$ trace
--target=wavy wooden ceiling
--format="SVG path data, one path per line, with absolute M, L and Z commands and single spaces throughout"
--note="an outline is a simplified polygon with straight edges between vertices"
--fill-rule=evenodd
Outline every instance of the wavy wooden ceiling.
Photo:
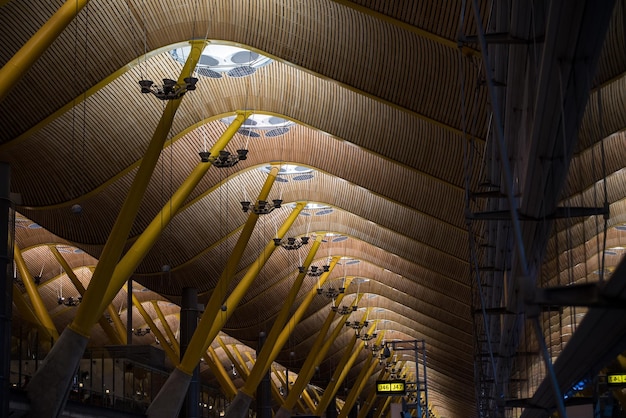
M 200 159 L 197 154 L 205 136 L 211 144 L 227 126 L 219 119 L 245 107 L 297 122 L 287 135 L 249 139 L 249 159 L 230 169 L 211 169 L 138 269 L 134 280 L 164 299 L 177 301 L 183 286 L 196 286 L 206 301 L 246 219 L 238 201 L 256 195 L 267 176 L 258 168 L 281 161 L 314 168 L 312 180 L 276 182 L 270 197 L 279 192 L 286 204 L 304 200 L 333 206 L 331 214 L 299 217 L 288 235 L 332 232 L 349 238 L 339 242 L 327 239 L 316 256 L 320 263 L 332 254 L 360 260 L 358 264 L 336 267 L 331 280 L 350 274 L 371 279 L 361 290 L 376 296 L 366 302 L 385 309 L 391 335 L 403 339 L 425 339 L 428 347 L 429 395 L 443 417 L 466 417 L 475 413 L 469 250 L 465 220 L 465 169 L 461 78 L 468 86 L 465 112 L 479 148 L 489 128 L 487 91 L 480 85 L 480 55 L 471 45 L 459 52 L 456 43 L 462 1 L 228 0 L 211 2 L 92 0 L 0 105 L 0 158 L 12 164 L 12 190 L 21 196 L 22 227 L 17 227 L 17 239 L 33 272 L 44 266 L 41 290 L 53 311 L 59 270 L 46 245 L 72 245 L 89 253 L 67 259 L 74 268 L 94 265 L 129 188 L 148 141 L 160 117 L 164 103 L 139 92 L 138 79 L 176 78 L 183 66 L 166 52 L 194 38 L 206 38 L 216 43 L 242 45 L 275 59 L 250 77 L 213 79 L 200 76 L 197 90 L 185 95 L 129 239 L 130 246 Z M 225 333 L 254 347 L 259 331 L 269 328 L 300 261 L 295 254 L 277 249 L 225 328 Z M 624 112 L 615 111 L 624 100 L 624 55 L 605 52 L 624 49 L 617 17 L 611 28 L 596 78 L 605 92 L 605 131 L 615 135 L 606 140 L 608 173 L 619 172 L 623 165 Z M 5 63 L 60 5 L 60 1 L 30 3 L 14 0 L 0 8 L 0 62 Z M 593 138 L 594 108 L 584 118 L 579 151 L 572 163 L 566 191 L 573 196 L 589 195 L 594 181 L 588 171 L 597 157 L 591 150 L 598 138 Z M 300 365 L 329 309 L 328 300 L 316 299 L 278 360 L 288 360 L 288 351 L 295 351 Z M 261 218 L 239 266 L 241 276 L 291 210 L 286 206 Z M 346 329 L 319 370 L 328 377 L 339 358 L 348 334 Z M 610 177 L 612 210 L 618 207 L 626 192 L 621 174 Z M 583 223 L 572 226 L 575 244 L 580 245 L 596 232 L 582 233 Z M 482 161 L 472 161 L 470 187 L 476 190 Z M 554 275 L 558 247 L 551 245 L 547 269 Z M 67 325 L 71 308 L 54 318 L 58 327 Z M 476 33 L 471 13 L 467 13 L 464 32 Z M 162 305 L 170 322 L 176 323 L 176 309 Z M 238 134 L 228 148 L 244 144 L 247 139 Z M 357 376 L 365 354 L 348 378 Z M 70 210 L 76 202 L 83 207 L 79 215 Z M 28 218 L 44 228 L 28 228 Z M 162 274 L 163 264 L 173 267 L 170 273 Z M 305 289 L 315 285 L 315 280 L 306 280 Z M 481 1 L 484 17 L 488 5 Z M 357 292 L 353 283 L 347 293 Z

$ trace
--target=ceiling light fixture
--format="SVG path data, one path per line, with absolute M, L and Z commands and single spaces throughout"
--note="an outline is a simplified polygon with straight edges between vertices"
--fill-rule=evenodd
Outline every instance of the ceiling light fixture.
M 80 304 L 82 301 L 82 297 L 80 296 L 76 298 L 72 297 L 64 298 L 63 296 L 59 296 L 57 300 L 58 305 L 72 306 L 76 306 Z
M 275 246 L 281 246 L 287 250 L 296 250 L 300 248 L 304 245 L 308 244 L 310 237 L 308 236 L 301 237 L 291 237 L 283 239 L 277 237 L 273 238 Z
M 225 150 L 220 151 L 219 154 L 216 158 L 212 159 L 208 151 L 202 151 L 198 153 L 200 157 L 202 162 L 211 162 L 215 167 L 222 168 L 227 168 L 232 167 L 239 162 L 247 159 L 248 149 L 238 149 L 235 154 Z
M 263 200 L 259 200 L 256 204 L 252 205 L 250 201 L 241 201 L 242 209 L 244 213 L 246 213 L 251 210 L 258 215 L 269 214 L 275 209 L 281 208 L 282 203 L 282 199 L 274 199 L 271 203 L 267 201 Z
M 184 84 L 180 84 L 175 80 L 164 78 L 161 85 L 157 84 L 151 80 L 143 79 L 138 82 L 141 88 L 141 93 L 146 94 L 152 94 L 160 100 L 172 100 L 181 98 L 185 93 L 196 89 L 197 78 L 193 77 L 184 77 Z
M 139 336 L 144 336 L 150 333 L 151 332 L 150 328 L 136 328 L 138 329 L 133 328 L 132 331 L 134 335 Z
M 320 267 L 314 265 L 309 267 L 309 269 L 307 269 L 303 266 L 299 266 L 298 268 L 300 273 L 306 273 L 308 276 L 313 277 L 317 277 L 321 276 L 324 272 L 329 272 L 330 266 L 328 265 L 324 265 Z

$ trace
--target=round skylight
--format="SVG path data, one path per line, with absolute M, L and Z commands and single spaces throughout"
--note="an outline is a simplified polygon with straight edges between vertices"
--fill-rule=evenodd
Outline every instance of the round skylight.
M 231 77 L 241 77 L 249 75 L 253 73 L 259 68 L 271 63 L 272 59 L 252 51 L 237 47 L 228 45 L 209 44 L 205 47 L 197 64 L 196 71 L 200 76 L 215 78 L 220 78 L 222 74 L 226 74 Z M 190 45 L 170 50 L 171 56 L 178 62 L 184 63 L 189 55 L 191 49 Z
M 258 113 L 254 113 L 247 118 L 242 124 L 240 129 L 255 130 L 276 130 L 280 128 L 287 128 L 295 124 L 293 121 L 276 116 Z M 222 122 L 229 125 L 237 117 L 233 115 L 221 119 Z
M 271 115 L 254 113 L 244 121 L 239 130 L 242 135 L 253 137 L 260 137 L 261 133 L 269 138 L 283 135 L 289 131 L 291 126 L 296 124 L 294 122 L 283 118 Z M 234 115 L 220 119 L 225 125 L 230 125 L 236 116 Z
M 282 164 L 279 171 L 279 175 L 299 175 L 307 173 L 312 173 L 313 169 L 307 167 L 290 164 Z M 269 173 L 273 165 L 268 165 L 261 168 L 262 171 Z

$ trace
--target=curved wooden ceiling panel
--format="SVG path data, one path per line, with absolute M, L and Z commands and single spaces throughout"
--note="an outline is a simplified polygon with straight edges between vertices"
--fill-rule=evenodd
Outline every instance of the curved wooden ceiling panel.
M 20 194 L 16 241 L 32 274 L 43 268 L 39 291 L 59 330 L 70 324 L 75 309 L 57 303 L 59 288 L 72 289 L 47 245 L 71 249 L 66 258 L 73 270 L 83 272 L 86 286 L 163 111 L 165 103 L 139 92 L 139 79 L 177 78 L 183 66 L 169 51 L 205 36 L 217 45 L 235 44 L 268 56 L 275 60 L 247 77 L 200 78 L 196 90 L 185 94 L 125 247 L 127 251 L 199 161 L 198 151 L 213 144 L 228 126 L 221 119 L 245 109 L 295 122 L 285 135 L 248 137 L 242 129 L 225 149 L 248 148 L 248 159 L 229 169 L 210 169 L 134 273 L 136 296 L 161 327 L 154 304 L 158 304 L 172 330 L 178 328 L 178 305 L 183 286 L 197 287 L 202 302 L 207 302 L 247 220 L 239 202 L 255 199 L 267 176 L 264 166 L 294 164 L 313 171 L 303 176 L 280 174 L 269 196 L 284 199 L 283 207 L 261 217 L 237 267 L 231 291 L 273 237 L 295 202 L 304 201 L 321 205 L 302 212 L 286 236 L 325 235 L 314 262 L 320 265 L 333 256 L 343 257 L 329 278 L 336 284 L 345 276 L 367 278 L 369 282 L 348 287 L 345 304 L 358 292 L 368 293 L 359 306 L 380 309 L 369 317 L 380 320 L 387 338 L 427 339 L 430 398 L 445 417 L 475 416 L 473 308 L 465 189 L 481 190 L 491 158 L 489 101 L 482 77 L 480 54 L 471 43 L 457 49 L 458 33 L 475 34 L 475 20 L 465 1 L 299 0 L 220 0 L 216 2 L 92 0 L 0 104 L 0 159 L 12 164 L 12 191 Z M 599 86 L 592 94 L 580 128 L 580 140 L 561 199 L 564 204 L 597 205 L 595 185 L 606 173 L 612 227 L 625 222 L 624 146 L 624 56 L 613 51 L 623 51 L 622 4 L 618 2 L 595 79 Z M 256 347 L 259 331 L 269 329 L 310 246 L 294 252 L 277 247 L 226 325 L 227 343 Z M 598 259 L 595 240 L 599 230 L 595 219 L 556 221 L 556 233 L 549 238 L 544 273 L 546 283 L 587 278 Z M 61 0 L 27 4 L 14 0 L 0 6 L 0 62 L 3 66 L 62 3 Z M 301 366 L 329 309 L 330 301 L 317 295 L 278 358 L 294 370 Z M 345 328 L 320 368 L 320 376 L 329 378 L 354 330 Z M 112 304 L 125 322 L 127 294 L 122 289 Z M 297 299 L 317 286 L 316 279 L 307 277 Z M 362 353 L 350 376 L 353 381 L 370 354 Z M 620 230 L 610 229 L 607 242 L 622 244 Z M 91 343 L 107 344 L 106 334 L 98 328 Z M 493 208 L 478 198 L 469 204 L 476 210 Z M 597 166 L 602 148 L 606 156 L 605 174 Z M 219 361 L 230 367 L 230 360 L 217 345 Z M 132 308 L 133 324 L 146 321 Z M 479 1 L 485 21 L 489 3 Z M 156 345 L 152 335 L 136 341 Z M 618 255 L 609 257 L 608 267 L 616 264 Z M 480 234 L 494 234 L 487 226 Z M 473 160 L 466 166 L 471 149 Z

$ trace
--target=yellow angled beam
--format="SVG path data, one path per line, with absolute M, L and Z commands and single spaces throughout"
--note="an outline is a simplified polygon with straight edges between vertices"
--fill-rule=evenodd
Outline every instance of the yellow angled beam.
M 374 386 L 370 391 L 364 402 L 361 405 L 357 418 L 366 418 L 369 412 L 373 406 L 377 395 L 376 393 L 376 389 Z M 379 373 L 377 380 L 383 380 L 387 373 L 386 369 L 382 368 Z
M 303 263 L 303 272 L 298 273 L 286 299 L 282 303 L 282 307 L 276 318 L 264 344 L 260 352 L 257 356 L 257 361 L 251 371 L 249 378 L 241 390 L 244 393 L 253 398 L 257 387 L 265 374 L 269 369 L 275 357 L 273 354 L 279 352 L 283 345 L 278 341 L 282 331 L 290 329 L 285 326 L 295 300 L 309 268 L 321 244 L 323 236 L 321 234 L 316 237 L 308 254 Z
M 0 70 L 0 103 L 4 100 L 10 91 L 28 71 L 37 60 L 50 46 L 88 2 L 87 0 L 67 0 L 51 17 L 13 56 Z
M 211 312 L 219 312 L 220 314 L 212 317 L 207 315 L 209 305 L 205 310 L 181 363 L 178 367 L 182 372 L 191 375 L 201 356 L 197 354 L 205 351 L 222 328 L 237 306 L 260 271 L 276 248 L 273 239 L 266 246 L 260 255 L 250 267 L 231 294 L 224 305 L 220 301 L 216 301 L 217 305 L 217 310 L 213 307 Z M 302 210 L 306 206 L 306 202 L 298 202 L 291 213 L 277 231 L 277 238 L 283 238 Z M 227 310 L 221 310 L 222 305 Z M 220 284 L 216 285 L 219 289 Z
M 317 293 L 317 288 L 312 288 L 301 302 L 286 326 L 282 330 L 277 340 L 276 344 L 272 347 L 271 358 L 276 358 L 279 352 L 284 345 L 295 328 L 306 312 Z M 340 257 L 333 257 L 329 265 L 329 270 L 321 275 L 318 281 L 319 285 L 323 285 L 340 259 Z
M 49 332 L 47 328 L 43 326 L 41 322 L 24 298 L 19 287 L 13 282 L 13 287 L 12 298 L 13 302 L 16 306 L 20 316 L 26 320 L 26 322 L 30 324 L 40 330 L 46 336 L 48 340 L 53 337 Z
M 168 101 L 138 170 L 135 176 L 115 223 L 105 244 L 90 283 L 89 289 L 85 294 L 73 322 L 68 326 L 76 333 L 85 337 L 90 336 L 90 330 L 104 310 L 117 293 L 126 279 L 114 290 L 110 298 L 104 297 L 107 293 L 111 280 L 138 212 L 142 199 L 160 155 L 164 143 L 167 138 L 172 125 L 175 114 L 182 100 L 182 98 Z M 191 41 L 191 51 L 179 77 L 180 83 L 192 73 L 206 44 L 206 40 L 200 41 Z
M 205 356 L 206 362 L 211 371 L 218 381 L 220 385 L 228 400 L 232 400 L 236 394 L 237 390 L 234 384 L 228 375 L 215 351 L 212 347 L 209 347 L 208 351 Z
M 247 358 L 251 365 L 253 365 L 256 363 L 256 359 L 253 357 L 251 352 L 247 351 L 246 350 L 245 354 Z M 246 368 L 248 371 L 249 373 L 249 369 L 247 366 L 247 361 L 246 364 Z
M 217 316 L 222 306 L 229 285 L 236 273 L 236 269 L 243 254 L 258 220 L 259 215 L 252 211 L 249 215 L 223 271 L 214 290 L 211 295 L 197 329 L 189 345 L 199 346 L 202 335 L 207 335 L 211 330 L 212 320 Z M 273 165 L 259 194 L 258 200 L 266 200 L 277 175 L 279 171 L 279 166 Z M 187 362 L 183 361 L 183 371 L 187 370 L 194 357 L 188 357 L 186 353 L 184 357 L 188 358 Z M 212 341 L 204 342 L 204 352 Z
M 243 357 L 242 357 L 241 353 L 235 344 L 233 344 L 232 347 L 236 357 L 237 357 L 240 366 L 242 371 L 242 376 L 245 376 L 246 381 L 250 373 L 250 369 L 248 367 L 247 363 Z
M 142 305 L 134 294 L 132 294 L 132 289 L 126 289 L 131 292 L 133 304 L 135 306 L 150 328 L 151 332 L 161 341 L 161 345 L 171 362 L 176 365 L 179 361 L 178 357 L 172 348 L 167 342 L 165 337 L 158 328 L 150 316 L 145 310 Z
M 39 321 L 46 329 L 48 333 L 55 341 L 58 340 L 59 336 L 58 332 L 50 316 L 48 311 L 43 302 L 31 275 L 24 260 L 21 252 L 16 243 L 14 246 L 14 261 L 19 272 L 36 315 Z
M 339 380 L 339 385 L 345 379 L 349 371 L 353 365 L 357 358 L 360 353 L 365 346 L 364 341 L 361 341 L 356 344 L 356 347 L 351 357 L 346 365 L 343 369 L 340 375 Z M 376 324 L 372 324 L 369 329 L 367 333 L 373 333 L 376 327 Z
M 357 399 L 361 393 L 370 375 L 373 373 L 377 363 L 375 359 L 371 360 L 368 366 L 364 365 L 358 376 L 354 386 L 352 388 L 345 402 L 343 407 L 340 412 L 338 418 L 346 418 L 353 407 Z
M 339 414 L 338 418 L 347 418 L 348 414 L 353 407 L 362 391 L 370 376 L 373 372 L 378 362 L 376 358 L 367 358 L 351 389 Z M 380 344 L 383 338 L 383 333 L 381 332 L 376 340 L 376 344 Z
M 325 321 L 317 335 L 316 339 L 309 352 L 309 354 L 301 368 L 293 387 L 294 394 L 290 393 L 283 403 L 283 407 L 291 411 L 293 408 L 297 399 L 297 394 L 305 391 L 305 389 L 314 373 L 316 365 L 316 354 L 319 353 L 327 338 L 326 336 L 330 328 L 335 317 L 335 311 L 330 310 Z M 339 295 L 336 301 L 338 306 L 346 295 L 343 293 Z M 344 321 L 340 321 L 340 325 L 343 326 Z M 347 288 L 349 284 L 346 282 L 345 287 Z
M 364 346 L 364 342 L 362 341 L 356 342 L 357 336 L 354 335 L 349 349 L 346 350 L 334 374 L 331 382 L 324 392 L 324 394 L 316 410 L 316 415 L 319 415 L 326 410 L 331 399 L 335 396 L 338 389 L 347 375 Z M 376 321 L 368 329 L 367 333 L 372 333 L 376 327 Z M 352 348 L 356 344 L 356 348 L 351 352 Z
M 172 347 L 176 354 L 179 359 L 180 357 L 180 346 L 174 334 L 158 304 L 158 301 L 154 300 L 151 302 L 156 313 L 163 326 L 164 329 L 170 341 Z
M 113 274 L 113 278 L 107 289 L 106 295 L 103 299 L 103 304 L 112 301 L 119 290 L 133 273 L 159 237 L 164 229 L 181 207 L 211 166 L 211 163 L 200 162 L 176 191 L 162 209 L 140 235 L 117 265 Z M 250 114 L 249 112 L 239 112 L 233 121 L 210 150 L 211 160 L 224 148 L 237 132 L 240 127 Z
M 470 55 L 478 57 L 481 57 L 481 52 L 467 46 L 460 46 L 457 40 L 454 40 L 443 37 L 433 32 L 428 31 L 392 17 L 376 11 L 371 8 L 362 6 L 350 0 L 332 0 L 335 2 L 344 6 L 355 10 L 361 13 L 366 14 L 372 17 L 400 28 L 413 33 L 421 37 L 452 49 L 456 49 L 460 48 L 464 55 Z
M 311 353 L 314 357 L 313 367 L 306 376 L 304 376 L 300 383 L 296 379 L 296 384 L 298 384 L 298 388 L 300 391 L 305 390 L 299 388 L 308 383 L 313 375 L 315 366 L 318 366 L 323 360 L 334 342 L 341 332 L 341 331 L 345 329 L 345 323 L 351 313 L 346 313 L 338 322 L 334 329 L 328 337 L 319 351 Z M 294 407 L 298 399 L 298 396 L 292 396 L 285 401 L 284 407 L 290 410 Z M 349 352 L 356 341 L 356 335 L 354 336 L 351 343 L 346 348 Z M 362 294 L 357 297 L 353 303 L 356 307 L 362 296 Z M 316 397 L 318 397 L 318 404 L 322 402 L 322 398 L 320 398 L 316 391 Z
M 338 380 L 342 371 L 346 366 L 351 356 L 351 353 L 356 343 L 357 339 L 356 334 L 354 334 L 344 349 L 344 354 L 337 365 L 330 382 L 325 389 L 321 399 L 315 411 L 315 415 L 321 415 L 325 412 L 333 397 L 335 396 L 338 385 L 339 385 Z
M 386 397 L 380 409 L 376 411 L 376 414 L 374 418 L 382 418 L 384 411 L 386 411 L 389 406 L 390 402 L 391 404 L 392 397 Z
M 314 411 L 316 407 L 314 402 L 310 396 L 310 395 L 306 389 L 305 390 L 301 392 L 302 399 L 306 402 L 305 403 L 310 411 L 312 412 Z
M 227 356 L 228 358 L 235 367 L 238 373 L 245 379 L 247 376 L 247 374 L 241 367 L 238 360 L 236 358 L 220 337 L 219 336 L 215 339 L 217 339 L 218 343 L 223 350 Z M 210 345 L 209 348 L 211 347 Z
M 49 249 L 60 264 L 70 279 L 72 283 L 80 295 L 83 296 L 85 292 L 85 288 L 77 277 L 74 272 L 65 259 L 60 253 L 55 245 L 49 245 Z M 126 337 L 125 333 L 119 335 L 103 315 L 97 320 L 101 327 L 108 337 L 112 344 L 123 345 L 121 344 L 126 344 Z

